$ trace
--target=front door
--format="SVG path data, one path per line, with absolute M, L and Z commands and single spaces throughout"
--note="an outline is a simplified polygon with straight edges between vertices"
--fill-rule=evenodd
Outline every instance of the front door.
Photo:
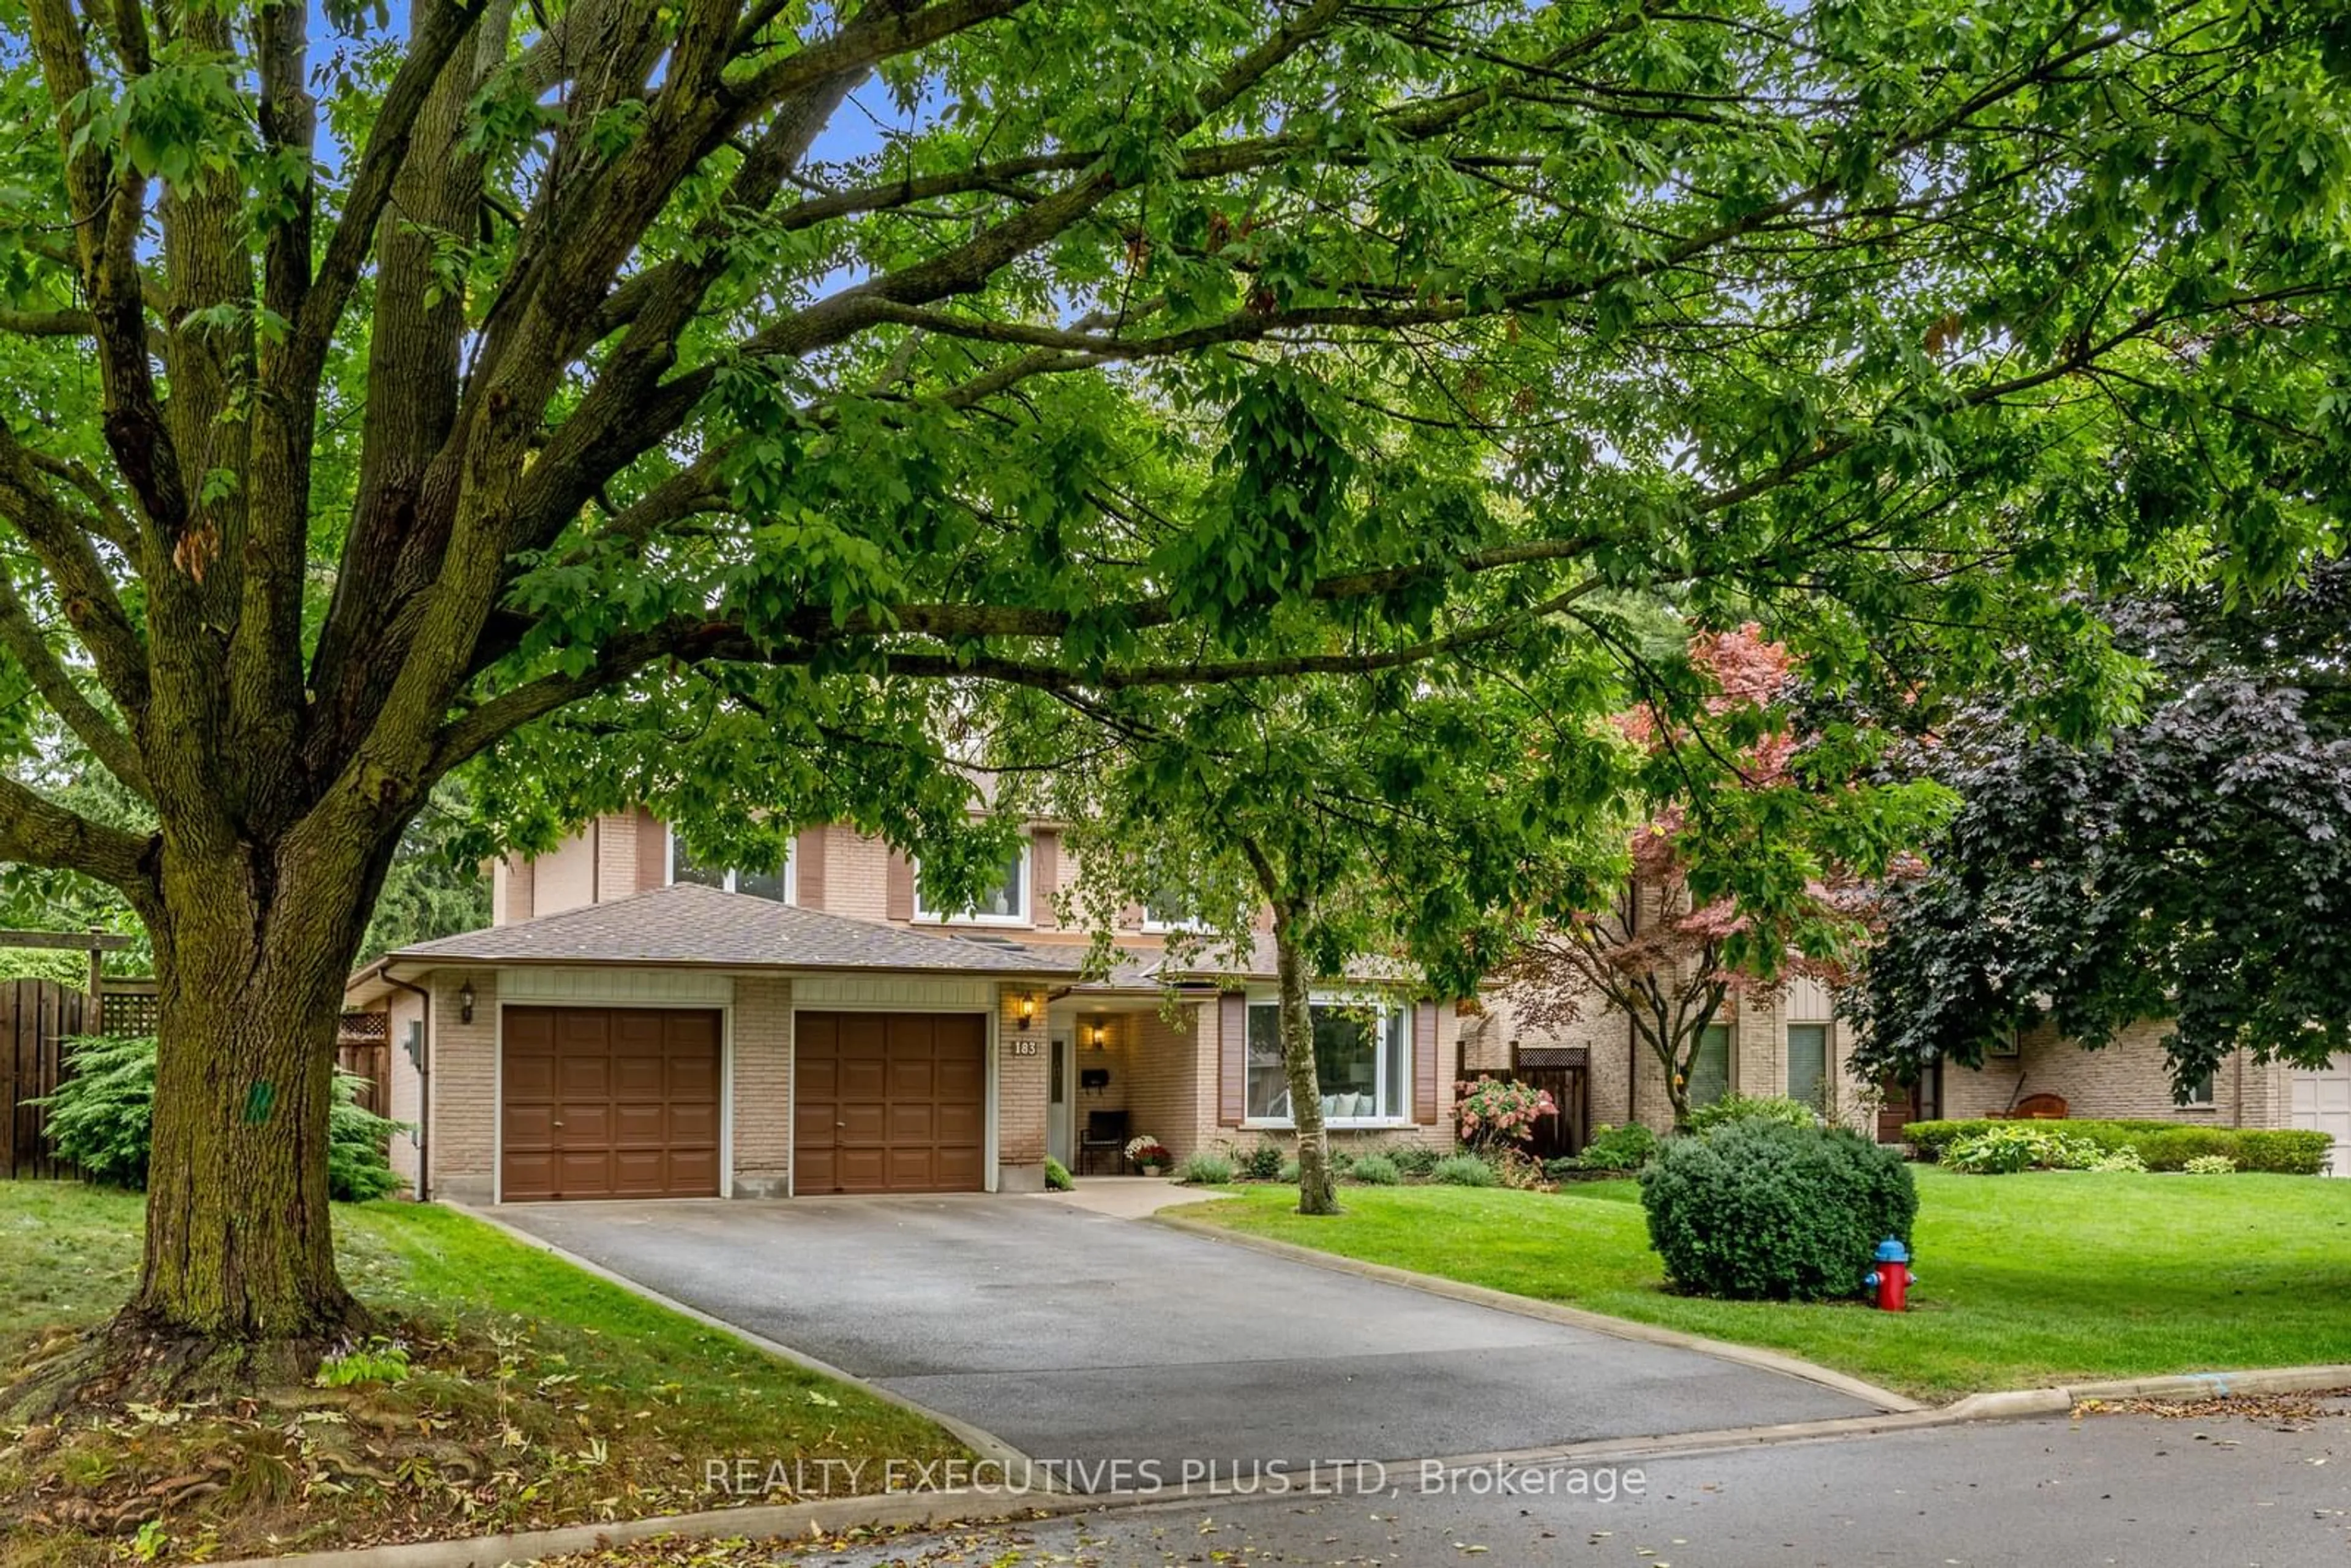
M 1048 1153 L 1065 1168 L 1074 1168 L 1075 1134 L 1074 1130 L 1074 1066 L 1071 1038 L 1065 1034 L 1053 1034 L 1049 1043 Z

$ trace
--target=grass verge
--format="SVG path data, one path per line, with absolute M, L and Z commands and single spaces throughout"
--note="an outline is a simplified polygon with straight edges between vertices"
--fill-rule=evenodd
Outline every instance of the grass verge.
M 1187 1208 L 1185 1218 L 1372 1261 L 1723 1340 L 1779 1350 L 1928 1399 L 2071 1380 L 2351 1360 L 2351 1182 L 2245 1174 L 2218 1178 L 2067 1172 L 1980 1178 L 1917 1166 L 1921 1202 L 1915 1239 L 1918 1277 L 1909 1314 L 1880 1313 L 1858 1302 L 1797 1304 L 1722 1301 L 1675 1294 L 1666 1285 L 1632 1182 L 1580 1185 L 1552 1194 L 1437 1186 L 1343 1189 L 1343 1215 L 1325 1220 L 1295 1215 L 1290 1188 L 1240 1188 L 1233 1200 Z
M 0 1563 L 179 1562 L 541 1528 L 854 1490 L 850 1465 L 961 1457 L 963 1446 L 931 1422 L 853 1388 L 780 1362 L 449 1210 L 387 1202 L 337 1209 L 339 1249 L 348 1283 L 402 1329 L 396 1342 L 362 1347 L 337 1367 L 342 1385 L 261 1392 L 233 1404 L 145 1411 L 0 1434 Z M 142 1214 L 139 1197 L 64 1183 L 0 1183 L 0 1349 L 7 1364 L 106 1316 L 135 1281 Z M 743 1459 L 790 1483 L 753 1498 L 706 1490 L 705 1464 Z

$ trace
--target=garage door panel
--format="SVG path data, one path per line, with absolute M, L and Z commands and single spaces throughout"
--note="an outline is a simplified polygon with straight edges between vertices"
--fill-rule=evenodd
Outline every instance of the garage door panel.
M 796 1015 L 794 1190 L 798 1193 L 972 1190 L 984 1186 L 986 1028 L 985 1016 L 811 1012 Z
M 917 1143 L 926 1145 L 937 1138 L 938 1107 L 927 1101 L 916 1103 L 894 1102 L 887 1107 L 887 1140 L 893 1145 Z
M 508 1149 L 505 1160 L 504 1196 L 507 1201 L 533 1201 L 552 1197 L 557 1190 L 554 1155 L 547 1150 L 521 1151 Z
M 977 1190 L 983 1186 L 984 1162 L 982 1145 L 975 1144 L 962 1146 L 942 1145 L 936 1152 L 934 1176 L 938 1186 L 947 1190 Z
M 720 1016 L 708 1009 L 508 1008 L 502 1014 L 501 1193 L 509 1200 L 572 1199 L 619 1197 L 715 1196 L 718 1190 Z
M 836 1190 L 849 1193 L 890 1191 L 885 1152 L 876 1148 L 842 1148 L 836 1155 Z
M 983 1143 L 985 1136 L 984 1103 L 975 1101 L 969 1103 L 942 1102 L 938 1108 L 938 1122 L 935 1135 L 941 1144 L 968 1144 L 976 1146 Z
M 637 1100 L 658 1100 L 669 1092 L 669 1074 L 667 1063 L 659 1053 L 648 1054 L 616 1054 L 612 1060 L 612 1095 L 616 1098 Z
M 696 1105 L 673 1102 L 664 1109 L 666 1119 L 666 1142 L 674 1146 L 707 1146 L 716 1149 L 718 1133 L 718 1117 L 716 1104 Z

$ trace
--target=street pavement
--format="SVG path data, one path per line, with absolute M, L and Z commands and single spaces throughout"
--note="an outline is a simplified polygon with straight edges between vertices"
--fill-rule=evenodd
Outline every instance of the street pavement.
M 2295 1402 L 2255 1403 L 2256 1415 L 2116 1415 L 1973 1424 L 1651 1459 L 1635 1465 L 1520 1471 L 1503 1490 L 1489 1471 L 1430 1483 L 1408 1466 L 1393 1474 L 1395 1494 L 1199 1499 L 1083 1517 L 909 1536 L 879 1546 L 833 1542 L 806 1551 L 749 1545 L 711 1565 L 821 1562 L 842 1568 L 967 1563 L 1156 1568 L 1170 1564 L 1573 1565 L 1580 1568 L 1837 1568 L 1871 1564 L 1957 1568 L 2296 1568 L 2351 1563 L 2351 1417 L 2338 1401 L 2321 1418 L 2291 1410 Z

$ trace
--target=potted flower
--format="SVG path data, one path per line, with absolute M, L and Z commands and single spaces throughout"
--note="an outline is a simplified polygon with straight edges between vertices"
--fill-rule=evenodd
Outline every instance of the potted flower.
M 1139 1167 L 1144 1176 L 1156 1176 L 1172 1163 L 1172 1156 L 1165 1146 L 1155 1137 L 1145 1134 L 1132 1139 L 1125 1146 L 1125 1155 Z

